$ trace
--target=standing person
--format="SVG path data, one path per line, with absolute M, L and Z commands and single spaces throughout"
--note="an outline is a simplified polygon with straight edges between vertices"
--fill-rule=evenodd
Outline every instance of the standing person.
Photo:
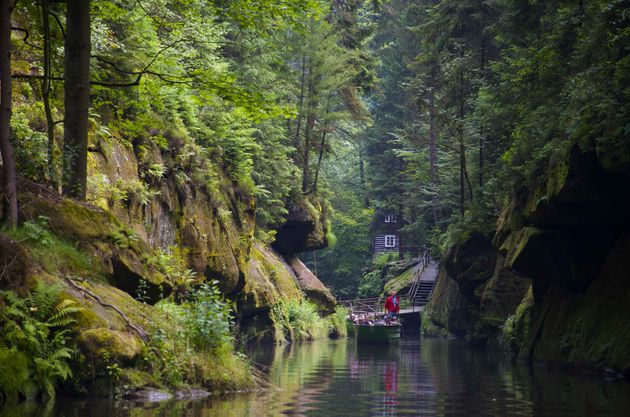
M 390 296 L 388 296 L 385 302 L 385 308 L 387 311 L 387 319 L 394 319 L 400 310 L 399 300 L 396 296 L 396 291 L 391 291 Z

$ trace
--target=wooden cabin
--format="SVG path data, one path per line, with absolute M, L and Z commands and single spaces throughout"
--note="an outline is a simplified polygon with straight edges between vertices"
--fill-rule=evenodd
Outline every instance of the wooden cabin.
M 404 234 L 400 231 L 406 224 L 399 214 L 392 212 L 385 212 L 377 214 L 372 226 L 372 254 L 387 253 L 398 253 L 401 257 L 408 252 L 412 256 L 417 256 L 418 248 L 407 246 L 405 241 Z
M 395 213 L 391 212 L 385 212 L 377 215 L 373 227 L 372 250 L 374 254 L 386 252 L 400 252 L 401 244 L 401 235 L 399 230 L 402 226 L 399 216 Z

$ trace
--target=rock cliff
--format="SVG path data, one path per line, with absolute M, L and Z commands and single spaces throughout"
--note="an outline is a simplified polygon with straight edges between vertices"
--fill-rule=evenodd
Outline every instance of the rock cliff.
M 608 368 L 630 377 L 630 326 L 624 312 L 630 300 L 630 256 L 630 177 L 627 172 L 591 150 L 582 150 L 576 145 L 563 161 L 551 168 L 545 181 L 532 188 L 520 187 L 497 221 L 497 232 L 492 240 L 476 235 L 450 250 L 433 299 L 426 312 L 424 321 L 433 333 L 445 329 L 479 343 L 503 343 L 521 360 L 582 369 Z M 454 318 L 466 316 L 464 321 Z
M 39 222 L 82 260 L 76 268 L 64 259 L 55 260 L 51 268 L 40 254 L 0 234 L 0 261 L 12 269 L 0 282 L 0 287 L 23 292 L 36 281 L 61 286 L 65 296 L 76 300 L 83 308 L 76 331 L 76 342 L 83 356 L 92 362 L 92 375 L 77 373 L 76 378 L 93 394 L 111 393 L 111 379 L 104 370 L 113 363 L 123 368 L 121 383 L 133 385 L 130 379 L 138 380 L 138 387 L 155 386 L 156 382 L 144 373 L 141 379 L 133 368 L 146 357 L 150 336 L 169 325 L 168 316 L 151 305 L 166 296 L 181 297 L 186 286 L 204 281 L 214 281 L 228 298 L 235 302 L 237 325 L 241 332 L 260 338 L 272 333 L 274 325 L 268 310 L 279 300 L 285 298 L 311 300 L 320 306 L 323 314 L 334 312 L 335 300 L 327 289 L 292 253 L 326 245 L 325 208 L 311 202 L 289 203 L 289 218 L 278 234 L 277 246 L 283 249 L 282 254 L 255 240 L 255 200 L 250 192 L 219 169 L 207 166 L 207 161 L 184 143 L 172 137 L 167 148 L 158 148 L 155 144 L 140 140 L 129 143 L 110 137 L 90 154 L 90 176 L 88 203 L 81 203 L 61 197 L 26 181 L 20 186 L 21 218 L 34 224 Z M 220 378 L 213 382 L 200 381 L 207 387 L 233 388 L 229 380 Z M 213 375 L 207 364 L 194 364 L 190 371 L 197 375 Z M 299 212 L 295 207 L 308 208 Z

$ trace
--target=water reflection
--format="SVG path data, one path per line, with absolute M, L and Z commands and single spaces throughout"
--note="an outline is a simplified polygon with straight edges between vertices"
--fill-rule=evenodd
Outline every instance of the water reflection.
M 277 388 L 269 391 L 193 402 L 170 402 L 146 405 L 102 400 L 59 400 L 45 408 L 32 403 L 2 410 L 2 416 L 21 417 L 41 416 L 48 417 L 202 417 L 331 416 L 550 416 L 626 416 L 630 407 L 630 384 L 623 381 L 605 381 L 596 378 L 578 377 L 515 365 L 494 352 L 474 350 L 456 341 L 430 340 L 404 342 L 397 346 L 385 347 L 357 346 L 351 341 L 321 342 L 277 348 L 258 349 L 252 357 Z

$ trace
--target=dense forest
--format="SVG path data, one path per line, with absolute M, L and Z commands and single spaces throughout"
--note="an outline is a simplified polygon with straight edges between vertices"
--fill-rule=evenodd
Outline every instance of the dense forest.
M 237 348 L 255 340 L 294 341 L 345 334 L 344 312 L 334 300 L 379 295 L 395 274 L 385 272 L 398 257 L 371 254 L 374 225 L 385 213 L 396 213 L 407 248 L 424 249 L 446 265 L 425 321 L 426 330 L 461 335 L 478 344 L 498 343 L 523 359 L 557 360 L 570 353 L 576 363 L 602 364 L 630 373 L 630 359 L 621 348 L 630 338 L 626 324 L 614 322 L 594 345 L 585 355 L 571 349 L 582 344 L 583 326 L 592 325 L 583 316 L 608 314 L 589 291 L 607 267 L 610 252 L 622 256 L 627 251 L 630 161 L 630 5 L 627 1 L 423 0 L 92 0 L 2 0 L 0 12 L 0 153 L 2 157 L 2 228 L 0 246 L 0 399 L 50 397 L 57 391 L 95 395 L 126 394 L 140 387 L 180 388 L 188 385 L 229 391 L 249 387 L 259 378 Z M 543 317 L 572 324 L 571 317 L 550 313 L 549 304 L 566 302 L 582 316 L 564 334 L 562 347 L 538 350 L 530 339 L 546 332 Z M 512 289 L 491 294 L 503 273 Z M 622 276 L 628 265 L 613 267 L 606 277 Z

